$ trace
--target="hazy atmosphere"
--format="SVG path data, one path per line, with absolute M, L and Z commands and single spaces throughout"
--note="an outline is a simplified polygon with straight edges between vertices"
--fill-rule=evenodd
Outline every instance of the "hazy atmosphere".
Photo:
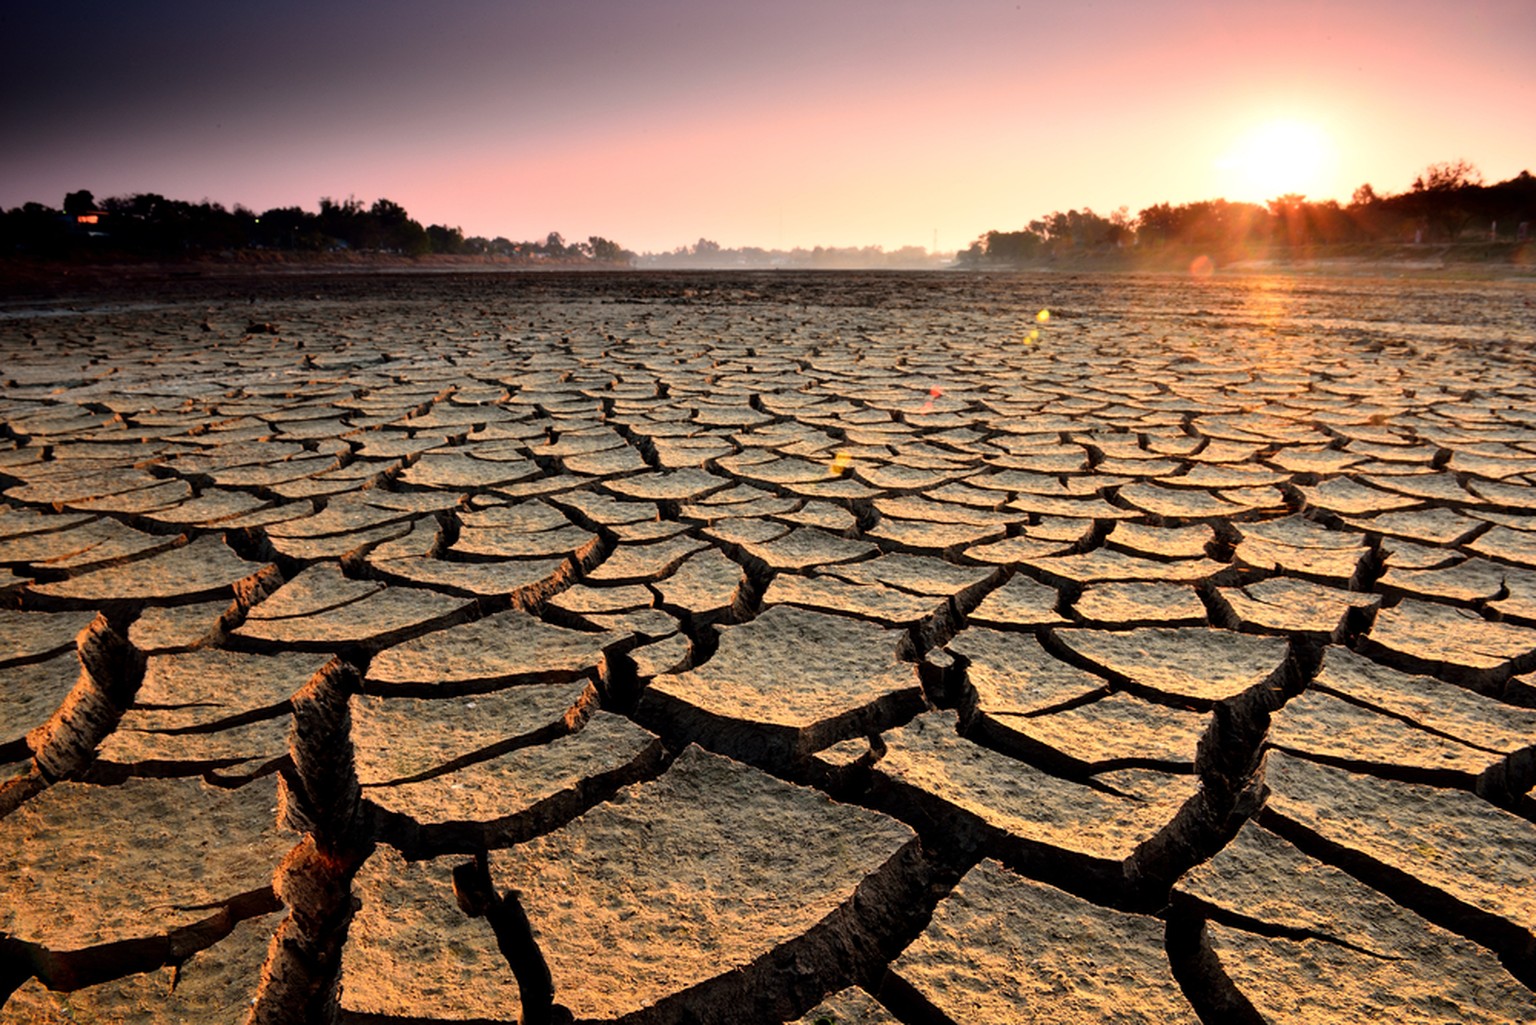
M 1525 1 L 1221 4 L 839 3 L 723 5 L 693 1 L 538 3 L 262 5 L 39 3 L 23 0 L 0 12 L 0 134 L 8 154 L 0 168 L 0 208 L 35 201 L 57 206 L 66 190 L 89 189 L 99 196 L 146 192 L 255 208 L 315 205 L 320 197 L 391 198 L 422 220 L 488 236 L 605 235 L 636 251 L 663 251 L 706 236 L 727 246 L 908 245 L 957 250 L 988 229 L 1015 227 L 1051 208 L 1130 209 L 1216 197 L 1261 202 L 1287 191 L 1345 202 L 1360 183 L 1400 192 L 1428 162 L 1466 158 L 1497 182 L 1530 165 L 1536 7 Z

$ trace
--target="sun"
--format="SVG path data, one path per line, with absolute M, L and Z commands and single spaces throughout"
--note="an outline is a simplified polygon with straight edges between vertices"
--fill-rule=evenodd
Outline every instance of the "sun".
M 1289 192 L 1315 196 L 1324 183 L 1334 156 L 1333 140 L 1318 125 L 1302 120 L 1284 119 L 1263 122 L 1239 134 L 1217 163 L 1226 199 L 1261 203 Z

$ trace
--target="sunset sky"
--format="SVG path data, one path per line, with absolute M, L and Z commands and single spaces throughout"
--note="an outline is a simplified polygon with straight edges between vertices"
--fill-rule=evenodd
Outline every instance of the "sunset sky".
M 1013 229 L 1053 209 L 1130 207 L 1219 197 L 1260 202 L 1286 191 L 1345 201 L 1365 181 L 1382 193 L 1404 191 L 1426 163 L 1466 157 L 1494 182 L 1536 165 L 1536 0 L 1271 0 L 1267 3 L 1133 0 L 779 0 L 745 3 L 716 0 L 360 0 L 247 4 L 8 0 L 0 10 L 0 207 L 34 200 L 58 207 L 65 192 L 86 187 L 100 197 L 142 192 L 262 209 L 295 205 L 314 210 L 320 197 L 396 200 L 418 219 L 490 237 L 605 236 L 638 251 L 663 251 L 707 237 L 727 246 L 906 245 L 957 249 L 990 228 Z

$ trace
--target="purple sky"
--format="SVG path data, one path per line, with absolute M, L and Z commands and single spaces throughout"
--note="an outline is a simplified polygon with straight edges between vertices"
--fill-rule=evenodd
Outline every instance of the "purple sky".
M 1536 10 L 1534 0 L 1371 0 L 1367 2 L 902 2 L 898 0 L 577 0 L 416 3 L 118 3 L 12 0 L 0 9 L 0 207 L 34 200 L 58 206 L 65 192 L 88 187 L 99 197 L 142 191 L 253 207 L 316 206 L 320 196 L 394 199 L 420 220 L 511 239 L 601 234 L 637 250 L 662 251 L 706 236 L 728 246 L 860 245 L 961 247 L 989 228 L 1010 229 L 1057 208 L 1129 209 L 1215 197 L 1261 201 L 1287 191 L 1344 201 L 1364 181 L 1384 193 L 1404 190 L 1428 162 L 1468 158 L 1493 182 L 1536 167 Z

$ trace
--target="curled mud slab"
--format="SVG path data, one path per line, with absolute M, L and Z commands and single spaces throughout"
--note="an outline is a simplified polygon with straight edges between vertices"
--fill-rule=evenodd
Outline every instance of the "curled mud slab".
M 0 1022 L 799 1023 L 1529 1021 L 1536 1013 L 1536 413 L 1528 285 L 812 274 L 393 275 L 164 280 L 126 307 L 111 285 L 0 310 Z

